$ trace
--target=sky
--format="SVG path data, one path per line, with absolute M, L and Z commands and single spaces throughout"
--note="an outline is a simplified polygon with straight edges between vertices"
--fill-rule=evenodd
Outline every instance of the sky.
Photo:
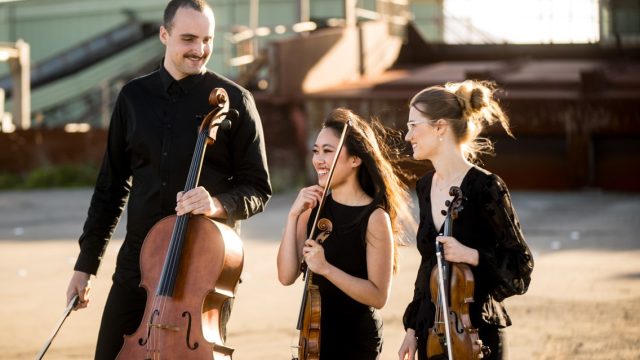
M 456 43 L 462 37 L 472 37 L 474 42 L 483 42 L 483 38 L 488 39 L 492 42 L 529 43 L 574 43 L 595 42 L 599 40 L 599 22 L 598 0 L 445 0 L 445 17 L 451 20 L 445 25 L 445 41 Z

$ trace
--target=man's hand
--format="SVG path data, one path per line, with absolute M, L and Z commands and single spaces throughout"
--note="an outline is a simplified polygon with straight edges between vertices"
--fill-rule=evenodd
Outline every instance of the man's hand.
M 90 274 L 83 272 L 75 270 L 70 281 L 68 287 L 66 294 L 67 298 L 66 303 L 70 302 L 74 295 L 78 294 L 78 300 L 77 304 L 74 308 L 74 310 L 78 310 L 87 307 L 89 302 L 89 294 L 91 286 Z
M 179 192 L 177 195 L 177 201 L 176 212 L 178 216 L 190 213 L 195 214 L 201 214 L 209 217 L 222 219 L 227 218 L 227 212 L 217 198 L 211 197 L 207 190 L 204 187 L 200 186 L 185 192 Z

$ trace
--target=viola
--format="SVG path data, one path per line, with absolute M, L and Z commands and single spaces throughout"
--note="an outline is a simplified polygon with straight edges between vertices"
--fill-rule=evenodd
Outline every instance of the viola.
M 230 360 L 234 349 L 225 346 L 223 311 L 233 297 L 243 266 L 243 256 L 242 243 L 235 231 L 226 225 L 201 215 L 184 214 L 180 216 L 172 215 L 160 220 L 151 228 L 144 241 L 140 254 L 141 285 L 147 292 L 146 308 L 140 325 L 134 334 L 125 336 L 124 344 L 118 355 L 117 359 L 199 359 Z M 237 115 L 237 110 L 229 109 L 228 96 L 224 89 L 216 88 L 210 93 L 209 102 L 214 108 L 203 120 L 200 127 L 185 188 L 185 192 L 197 186 L 206 147 L 214 142 L 219 128 L 228 129 L 231 125 L 228 115 Z
M 444 259 L 442 244 L 436 240 L 436 251 L 437 263 L 432 270 L 430 280 L 431 301 L 435 306 L 435 317 L 433 326 L 428 330 L 427 349 L 427 357 L 438 359 L 481 359 L 488 354 L 488 347 L 484 346 L 479 338 L 477 329 L 472 326 L 469 314 L 469 304 L 473 302 L 475 283 L 472 271 L 467 264 L 449 262 Z M 452 236 L 452 223 L 463 209 L 462 202 L 464 197 L 460 188 L 453 186 L 448 193 L 454 198 L 446 201 L 447 211 L 442 210 L 445 217 L 443 236 Z
M 319 360 L 320 356 L 321 326 L 321 296 L 317 285 L 313 284 L 313 272 L 309 270 L 304 261 L 301 265 L 301 269 L 305 283 L 299 315 L 296 329 L 299 331 L 298 352 L 298 356 L 293 358 L 293 360 Z M 332 230 L 332 224 L 330 220 L 325 218 L 320 219 L 319 217 L 329 191 L 337 160 L 343 147 L 349 125 L 348 121 L 344 126 L 340 138 L 327 179 L 317 210 L 311 230 L 308 238 L 314 239 L 321 244 L 327 239 Z M 316 236 L 316 228 L 319 232 Z

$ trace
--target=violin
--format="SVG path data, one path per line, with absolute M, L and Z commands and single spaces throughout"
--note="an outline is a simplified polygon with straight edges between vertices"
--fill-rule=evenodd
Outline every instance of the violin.
M 479 338 L 477 329 L 472 326 L 469 314 L 469 303 L 473 302 L 475 284 L 473 274 L 469 266 L 463 263 L 451 263 L 443 259 L 443 245 L 436 240 L 436 251 L 437 263 L 432 270 L 430 280 L 431 301 L 435 306 L 435 317 L 433 326 L 428 330 L 427 347 L 427 358 L 444 359 L 481 359 L 490 352 L 488 347 L 484 346 Z M 462 210 L 463 193 L 459 187 L 453 186 L 448 193 L 454 198 L 446 201 L 447 211 L 442 210 L 445 217 L 443 236 L 452 236 L 452 224 Z
M 321 300 L 321 296 L 318 286 L 312 281 L 313 273 L 306 268 L 305 279 L 305 290 L 303 294 L 302 304 L 299 315 L 297 328 L 300 332 L 298 346 L 298 357 L 293 359 L 300 360 L 319 360 L 320 348 L 320 340 Z M 320 231 L 318 235 L 315 239 L 320 244 L 326 240 L 332 231 L 332 224 L 330 220 L 323 218 L 318 221 L 317 227 Z
M 303 260 L 301 267 L 301 271 L 305 280 L 305 284 L 296 328 L 299 332 L 298 351 L 298 356 L 291 359 L 293 360 L 319 360 L 320 356 L 321 326 L 321 297 L 318 286 L 313 283 L 313 272 L 309 270 Z M 343 147 L 349 125 L 348 121 L 344 126 L 340 138 L 328 176 L 317 210 L 311 230 L 308 238 L 313 239 L 321 244 L 326 240 L 332 231 L 333 225 L 329 219 L 319 217 L 329 191 L 337 160 Z M 316 229 L 319 231 L 316 237 Z
M 180 216 L 172 215 L 160 220 L 151 228 L 144 241 L 140 255 L 141 285 L 147 292 L 146 308 L 141 322 L 135 334 L 125 336 L 124 344 L 116 359 L 199 359 L 230 360 L 234 350 L 224 344 L 224 335 L 223 311 L 233 297 L 243 266 L 243 256 L 242 243 L 235 231 L 226 225 L 201 215 L 184 214 Z M 237 110 L 229 109 L 228 96 L 223 88 L 214 88 L 210 94 L 209 102 L 214 108 L 203 120 L 200 127 L 184 192 L 197 187 L 206 147 L 215 141 L 218 129 L 227 129 L 232 126 L 227 116 L 237 116 Z

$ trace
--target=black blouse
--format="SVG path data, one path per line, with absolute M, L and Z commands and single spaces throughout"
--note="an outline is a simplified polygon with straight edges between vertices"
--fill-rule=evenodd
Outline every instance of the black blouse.
M 475 282 L 474 303 L 470 304 L 471 323 L 476 327 L 484 323 L 504 327 L 511 325 L 511 321 L 502 302 L 503 299 L 516 294 L 523 294 L 527 291 L 533 266 L 533 258 L 523 236 L 518 218 L 512 206 L 511 198 L 505 183 L 496 175 L 479 168 L 472 167 L 464 177 L 460 187 L 464 196 L 463 209 L 453 223 L 452 229 L 454 237 L 463 244 L 477 250 L 479 254 L 479 266 L 471 266 Z M 434 172 L 431 171 L 418 181 L 416 187 L 420 212 L 420 220 L 417 235 L 417 246 L 422 258 L 416 279 L 413 301 L 408 305 L 403 318 L 404 326 L 415 330 L 418 337 L 422 336 L 433 323 L 434 307 L 431 301 L 429 282 L 432 269 L 437 262 L 435 252 L 435 239 L 442 230 L 435 228 L 431 213 L 430 189 Z

